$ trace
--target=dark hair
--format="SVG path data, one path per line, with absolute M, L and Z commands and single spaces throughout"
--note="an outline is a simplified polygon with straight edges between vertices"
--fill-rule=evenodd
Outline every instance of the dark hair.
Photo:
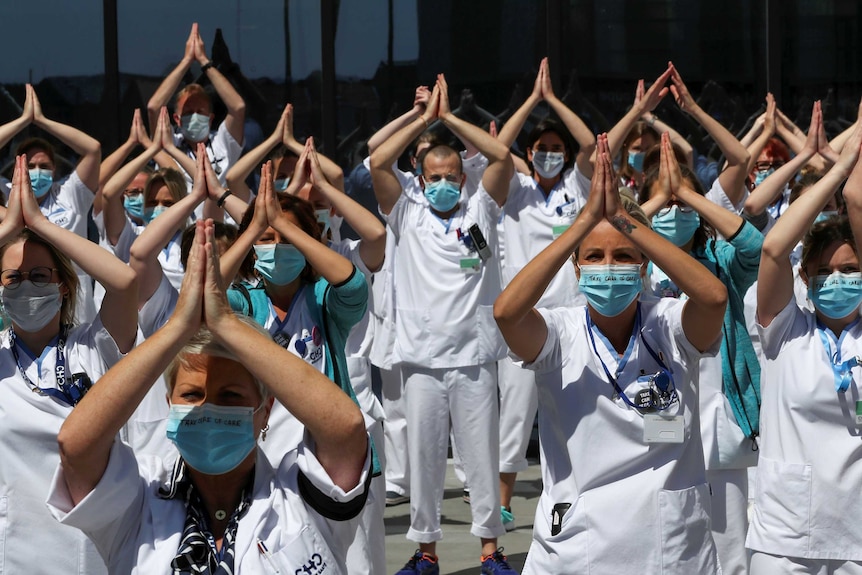
M 52 164 L 56 169 L 55 151 L 51 143 L 44 139 L 36 137 L 32 137 L 26 139 L 17 146 L 15 156 L 18 156 L 23 154 L 29 156 L 30 152 L 34 150 L 43 151 L 49 158 Z
M 845 243 L 849 244 L 858 257 L 857 248 L 848 216 L 838 215 L 814 224 L 804 236 L 800 266 L 807 275 L 807 267 L 813 258 L 819 258 L 825 249 L 835 242 Z
M 441 139 L 433 132 L 429 130 L 424 130 L 411 144 L 408 150 L 410 156 L 416 157 L 417 161 L 417 164 L 421 165 L 421 161 L 428 149 L 439 145 L 443 145 L 445 142 Z M 422 143 L 427 143 L 431 145 L 419 155 L 415 154 L 418 148 Z
M 633 179 L 635 173 L 633 168 L 628 164 L 628 154 L 629 148 L 634 141 L 640 137 L 647 135 L 651 136 L 656 142 L 660 142 L 661 136 L 655 129 L 643 121 L 638 121 L 631 129 L 624 139 L 621 149 L 621 155 L 619 176 L 627 180 Z
M 307 201 L 298 197 L 281 192 L 276 192 L 277 199 L 283 212 L 289 212 L 296 216 L 301 230 L 316 240 L 321 242 L 322 229 L 316 217 L 313 206 Z M 251 251 L 246 256 L 238 272 L 244 277 L 254 277 L 254 258 Z M 245 233 L 253 218 L 256 202 L 252 202 L 244 214 L 239 227 L 239 234 Z M 317 273 L 307 261 L 305 267 L 299 276 L 303 283 L 313 283 L 318 277 Z
M 238 232 L 236 226 L 219 222 L 214 222 L 214 239 L 218 241 L 225 241 L 228 247 L 233 244 L 238 236 Z M 194 223 L 187 226 L 183 231 L 181 237 L 181 263 L 184 270 L 186 268 L 187 262 L 194 239 L 196 225 Z
M 570 133 L 562 124 L 551 118 L 546 118 L 539 122 L 529 133 L 527 138 L 527 149 L 531 149 L 545 133 L 551 132 L 557 135 L 563 142 L 567 160 L 563 167 L 563 171 L 571 168 L 574 163 L 575 158 L 574 143 Z M 532 175 L 534 172 L 532 162 L 528 161 L 528 165 Z
M 68 293 L 63 299 L 60 318 L 61 324 L 70 325 L 74 324 L 79 281 L 71 260 L 56 247 L 26 227 L 18 234 L 0 247 L 0 262 L 10 246 L 19 243 L 37 244 L 43 246 L 51 256 L 61 282 L 68 288 Z
M 441 159 L 453 156 L 457 157 L 459 174 L 463 172 L 463 163 L 460 154 L 452 147 L 446 144 L 432 144 L 432 146 L 425 151 L 421 156 L 421 165 L 423 175 L 425 172 L 425 168 L 424 163 L 427 157 L 431 155 Z
M 705 248 L 708 240 L 716 238 L 716 233 L 714 229 L 705 219 L 701 217 L 699 226 L 695 232 L 693 238 L 692 249 Z M 658 166 L 654 166 L 645 174 L 643 186 L 638 191 L 638 201 L 642 204 L 649 200 L 652 194 L 652 187 L 658 184 L 659 174 L 659 170 Z M 687 166 L 680 164 L 680 169 L 682 177 L 692 188 L 697 193 L 702 196 L 707 195 L 697 176 Z
M 793 203 L 802 195 L 804 191 L 811 187 L 821 179 L 822 174 L 815 172 L 810 172 L 799 177 L 799 179 L 792 185 L 789 199 L 789 203 Z

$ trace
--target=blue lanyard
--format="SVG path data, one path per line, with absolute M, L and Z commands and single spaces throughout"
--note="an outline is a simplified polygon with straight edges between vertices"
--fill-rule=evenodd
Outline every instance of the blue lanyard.
M 68 326 L 62 325 L 56 349 L 55 376 L 57 388 L 42 388 L 33 383 L 27 375 L 21 363 L 16 344 L 16 338 L 13 327 L 9 327 L 10 341 L 10 347 L 21 375 L 33 392 L 41 396 L 47 396 L 72 407 L 77 404 L 86 392 L 86 388 L 81 388 L 73 383 L 69 384 L 66 374 L 65 347 L 68 330 Z
M 641 340 L 648 352 L 658 364 L 670 374 L 672 374 L 672 370 L 665 364 L 660 355 L 658 355 L 646 341 L 641 330 L 640 303 L 638 301 L 635 326 L 626 350 L 618 365 L 616 372 L 617 378 L 625 367 L 630 357 L 633 350 L 635 339 L 635 333 L 639 334 Z M 627 405 L 635 409 L 641 409 L 632 402 L 619 386 L 616 378 L 612 376 L 607 366 L 602 359 L 598 351 L 593 333 L 593 323 L 589 314 L 589 310 L 585 307 L 589 338 L 595 354 L 615 392 Z
M 840 340 L 835 341 L 836 351 L 832 353 L 830 341 L 836 338 L 831 332 L 827 335 L 826 331 L 818 322 L 817 331 L 823 344 L 826 353 L 833 371 L 834 383 L 836 392 L 845 392 L 848 388 L 853 379 L 852 374 L 852 368 L 862 364 L 862 359 L 856 356 L 844 361 L 841 360 Z

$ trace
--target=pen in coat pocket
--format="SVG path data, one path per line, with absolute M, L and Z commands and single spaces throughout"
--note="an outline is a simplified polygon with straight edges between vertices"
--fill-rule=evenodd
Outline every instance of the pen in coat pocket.
M 265 559 L 272 569 L 274 574 L 280 574 L 281 572 L 276 564 L 272 555 L 262 540 L 258 538 L 257 542 L 257 546 L 260 553 Z

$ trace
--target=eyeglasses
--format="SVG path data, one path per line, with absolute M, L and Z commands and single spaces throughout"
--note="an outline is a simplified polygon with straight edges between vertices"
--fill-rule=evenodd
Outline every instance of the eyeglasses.
M 17 288 L 24 279 L 28 279 L 33 284 L 38 287 L 44 287 L 49 284 L 52 280 L 54 272 L 59 270 L 43 266 L 38 266 L 33 268 L 28 272 L 23 272 L 16 269 L 8 269 L 0 272 L 0 284 L 7 289 L 13 290 Z
M 663 216 L 668 215 L 673 207 L 676 206 L 681 213 L 690 213 L 694 211 L 690 206 L 674 200 L 671 200 L 667 205 L 659 210 L 658 214 Z
M 123 191 L 124 195 L 131 197 L 137 196 L 143 194 L 144 192 L 143 188 L 134 188 L 132 189 L 127 189 Z
M 778 160 L 770 162 L 768 161 L 759 161 L 755 163 L 755 171 L 765 171 L 771 169 L 777 169 L 783 166 L 785 162 Z

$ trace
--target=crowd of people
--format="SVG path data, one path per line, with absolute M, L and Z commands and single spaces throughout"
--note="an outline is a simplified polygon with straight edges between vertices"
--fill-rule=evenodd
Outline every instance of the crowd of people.
M 452 111 L 445 75 L 416 89 L 413 107 L 375 133 L 357 171 L 372 183 L 378 215 L 345 193 L 345 174 L 336 163 L 294 133 L 293 106 L 287 103 L 271 135 L 244 155 L 244 100 L 208 57 L 196 24 L 192 26 L 182 58 L 150 97 L 146 117 L 136 110 L 127 140 L 104 159 L 98 140 L 45 116 L 35 90 L 28 84 L 20 117 L 0 127 L 0 148 L 17 138 L 12 179 L 3 182 L 0 215 L 0 367 L 5 394 L 0 408 L 0 573 L 76 573 L 287 573 L 373 575 L 386 573 L 384 507 L 410 503 L 409 539 L 419 548 L 396 575 L 440 574 L 441 502 L 449 447 L 455 456 L 485 575 L 513 575 L 499 539 L 515 525 L 512 498 L 538 412 L 542 483 L 524 573 L 862 574 L 862 535 L 854 498 L 862 484 L 862 355 L 860 243 L 862 239 L 862 119 L 828 140 L 820 102 L 814 102 L 807 132 L 796 127 L 767 94 L 764 112 L 740 140 L 700 106 L 672 62 L 651 84 L 638 83 L 633 104 L 608 132 L 597 135 L 554 92 L 547 58 L 540 62 L 532 92 L 500 128 L 473 125 Z M 653 113 L 667 97 L 708 134 L 722 155 L 711 171 L 684 137 Z M 60 179 L 53 145 L 43 138 L 18 138 L 31 125 L 70 147 L 79 157 L 70 176 Z M 179 85 L 195 63 L 228 112 L 215 126 L 211 94 L 198 84 Z M 523 156 L 513 150 L 529 119 L 542 101 L 553 114 L 531 127 Z M 86 239 L 90 212 L 99 243 Z M 372 368 L 380 372 L 380 393 L 372 389 Z M 359 239 L 340 237 L 345 222 Z M 397 167 L 406 154 L 412 171 Z

